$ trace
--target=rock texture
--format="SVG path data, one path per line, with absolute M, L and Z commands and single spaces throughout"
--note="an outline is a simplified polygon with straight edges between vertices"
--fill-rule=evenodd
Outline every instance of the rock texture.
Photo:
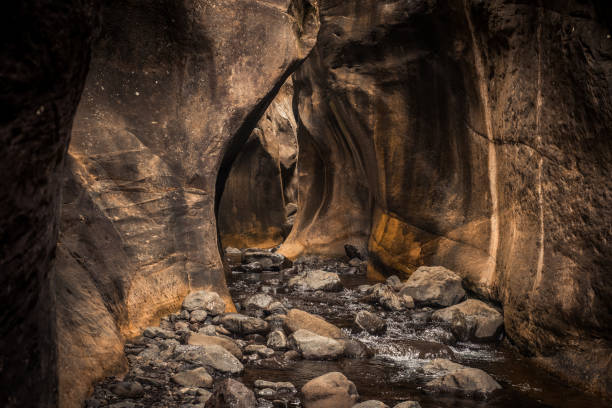
M 530 2 L 464 0 L 451 2 L 326 0 L 320 3 L 321 26 L 317 44 L 294 78 L 298 130 L 300 191 L 294 229 L 279 251 L 292 257 L 311 252 L 343 254 L 338 242 L 350 241 L 369 248 L 370 276 L 397 274 L 404 279 L 421 265 L 442 265 L 457 272 L 471 290 L 504 306 L 505 331 L 518 346 L 553 371 L 596 392 L 611 392 L 612 280 L 608 265 L 612 255 L 610 220 L 612 216 L 612 93 L 612 50 L 608 9 L 602 1 Z
M 58 272 L 66 311 L 78 308 L 77 299 L 89 296 L 100 301 L 85 317 L 60 313 L 60 405 L 73 408 L 88 393 L 92 379 L 99 378 L 112 366 L 121 368 L 120 356 L 100 352 L 121 347 L 121 336 L 133 336 L 163 314 L 178 308 L 189 291 L 212 288 L 222 296 L 231 310 L 217 238 L 215 207 L 234 159 L 283 82 L 308 52 L 317 34 L 317 5 L 299 1 L 188 0 L 184 2 L 131 0 L 102 2 L 100 38 L 93 47 L 93 57 L 82 100 L 75 118 L 65 177 L 60 243 L 64 266 Z M 70 361 L 74 355 L 90 355 L 86 361 Z M 97 364 L 105 369 L 91 370 Z
M 336 372 L 330 372 L 311 380 L 303 386 L 301 390 L 304 397 L 304 404 L 305 408 L 350 408 L 354 405 L 358 398 L 357 390 L 353 382 L 347 379 L 342 373 Z
M 0 407 L 57 407 L 57 356 L 56 329 L 62 332 L 62 325 L 55 320 L 55 265 L 62 173 L 65 154 L 75 113 L 87 74 L 90 57 L 90 46 L 97 19 L 96 1 L 90 0 L 56 2 L 45 0 L 34 0 L 25 2 L 4 2 L 0 7 L 0 33 L 4 39 L 0 52 L 0 169 L 3 174 L 0 188 L 0 302 L 2 309 L 0 316 Z M 102 305 L 98 296 L 86 300 L 89 309 L 77 312 L 85 316 Z M 100 339 L 101 346 L 114 339 L 114 332 Z M 84 299 L 67 295 L 77 303 Z M 107 349 L 116 360 L 120 356 Z M 58 296 L 58 303 L 67 300 Z

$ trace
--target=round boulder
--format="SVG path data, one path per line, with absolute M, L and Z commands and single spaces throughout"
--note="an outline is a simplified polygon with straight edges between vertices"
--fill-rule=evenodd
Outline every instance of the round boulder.
M 196 310 L 204 310 L 209 314 L 215 316 L 224 312 L 226 306 L 224 300 L 215 292 L 214 292 L 204 290 L 195 292 L 189 294 L 185 299 L 182 306 L 186 310 L 190 312 Z
M 428 305 L 442 307 L 447 307 L 455 304 L 461 301 L 465 296 L 465 292 L 462 286 L 462 280 L 460 276 L 449 270 L 440 266 L 429 267 L 423 266 L 418 268 L 402 286 L 399 294 L 411 296 L 417 305 Z
M 304 397 L 304 408 L 350 408 L 354 405 L 358 398 L 357 390 L 353 382 L 347 379 L 342 373 L 336 372 L 331 372 L 311 380 L 303 386 L 301 390 Z

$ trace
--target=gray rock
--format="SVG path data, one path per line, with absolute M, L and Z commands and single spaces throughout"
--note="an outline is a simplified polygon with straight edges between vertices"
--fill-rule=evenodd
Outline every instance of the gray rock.
M 402 283 L 399 277 L 395 275 L 392 275 L 386 279 L 386 284 L 391 288 L 396 291 L 398 291 L 401 289 Z
M 225 348 L 214 344 L 209 345 L 195 346 L 190 345 L 182 346 L 177 346 L 175 350 L 175 357 L 180 360 L 209 367 L 222 373 L 237 374 L 241 373 L 244 368 L 241 362 Z
M 427 390 L 444 393 L 456 393 L 468 396 L 486 396 L 494 391 L 502 388 L 492 377 L 482 370 L 474 368 L 466 367 L 450 371 L 446 374 L 427 383 L 425 387 Z
M 225 311 L 226 304 L 224 300 L 215 292 L 203 290 L 195 292 L 189 294 L 185 299 L 182 306 L 186 311 L 192 312 L 195 310 L 203 310 L 213 316 L 219 315 Z
M 239 268 L 245 272 L 250 273 L 260 273 L 264 270 L 264 266 L 259 262 L 255 261 L 243 265 Z
M 206 403 L 205 408 L 256 408 L 256 399 L 254 393 L 243 384 L 233 379 L 229 378 L 224 380 L 223 380 L 215 386 L 213 393 Z
M 262 380 L 256 380 L 253 385 L 257 388 L 268 388 L 278 392 L 284 392 L 295 393 L 298 391 L 293 384 L 289 382 L 273 382 Z
M 194 311 L 190 313 L 189 321 L 192 323 L 200 323 L 205 321 L 208 315 L 206 311 L 202 310 L 194 310 Z
M 386 322 L 382 319 L 376 315 L 367 311 L 363 310 L 358 312 L 355 318 L 355 325 L 359 328 L 371 334 L 379 334 L 383 333 L 386 329 Z
M 446 268 L 439 266 L 429 267 L 423 266 L 418 268 L 402 286 L 400 294 L 411 296 L 417 305 L 428 305 L 445 307 L 453 305 L 461 301 L 465 296 L 465 292 L 462 286 L 462 282 L 461 277 Z
M 267 333 L 269 330 L 269 325 L 265 320 L 236 313 L 229 313 L 222 316 L 219 321 L 226 329 L 233 333 L 243 335 L 259 333 Z
M 291 347 L 298 351 L 304 358 L 316 360 L 326 360 L 335 359 L 341 356 L 344 351 L 344 345 L 338 341 L 328 337 L 321 336 L 307 330 L 301 329 L 292 334 L 289 338 L 288 341 Z
M 342 290 L 343 286 L 337 274 L 336 273 L 319 270 L 310 270 L 303 274 L 294 277 L 289 280 L 288 284 L 289 288 L 306 291 L 315 291 L 319 290 L 326 291 L 337 291 Z
M 344 340 L 340 339 L 338 341 L 344 345 L 344 356 L 348 358 L 357 359 L 367 358 L 372 357 L 373 353 L 365 344 L 358 340 L 354 339 L 348 339 Z
M 114 394 L 120 397 L 125 398 L 141 398 L 144 394 L 144 389 L 140 383 L 133 381 L 128 382 L 120 382 L 109 385 L 109 390 Z
M 355 403 L 359 397 L 354 383 L 348 380 L 342 373 L 336 372 L 331 372 L 311 380 L 303 386 L 301 390 L 304 397 L 304 408 L 351 408 Z
M 243 303 L 244 310 L 248 311 L 255 310 L 267 310 L 270 305 L 275 302 L 275 299 L 271 296 L 267 294 L 262 293 L 258 293 L 251 296 L 246 299 Z
M 197 400 L 202 404 L 204 404 L 211 398 L 212 394 L 210 391 L 203 389 L 198 389 L 197 392 Z
M 270 303 L 267 308 L 267 312 L 271 314 L 285 314 L 287 313 L 287 309 L 285 307 L 281 302 L 276 301 L 271 303 Z
M 344 338 L 344 335 L 338 327 L 326 321 L 320 317 L 298 309 L 292 309 L 288 312 L 284 322 L 284 327 L 287 333 L 292 333 L 300 329 L 305 329 L 322 336 L 330 337 L 335 339 Z
M 217 334 L 216 325 L 207 325 L 202 327 L 198 330 L 199 335 L 200 334 L 212 336 L 218 335 Z
M 225 250 L 225 254 L 227 262 L 232 266 L 235 265 L 240 265 L 242 262 L 242 257 L 243 257 L 242 253 L 239 249 L 232 247 L 227 247 Z
M 249 345 L 245 347 L 244 352 L 250 354 L 255 353 L 262 357 L 263 358 L 268 358 L 273 356 L 275 351 L 271 349 L 264 345 L 258 344 L 252 344 L 254 345 Z
M 477 340 L 481 341 L 494 339 L 502 330 L 503 322 L 503 316 L 495 309 L 483 302 L 475 299 L 468 299 L 462 303 L 433 312 L 432 319 L 436 321 L 442 321 L 450 324 L 453 332 L 458 339 L 463 340 Z
M 224 348 L 234 355 L 236 358 L 241 359 L 242 357 L 242 353 L 241 349 L 237 343 L 233 340 L 229 338 L 224 336 L 218 335 L 211 336 L 199 333 L 191 333 L 187 339 L 187 344 L 196 346 L 209 345 L 213 344 L 218 345 Z
M 380 401 L 374 400 L 367 400 L 369 401 L 362 402 L 353 406 L 352 408 L 389 408 L 389 406 Z
M 376 303 L 380 305 L 386 309 L 393 311 L 398 311 L 404 309 L 404 305 L 401 300 L 400 296 L 397 295 L 388 285 L 379 283 L 374 285 L 369 288 L 366 296 L 365 300 L 371 303 Z
M 425 374 L 431 375 L 448 372 L 464 368 L 465 367 L 460 364 L 455 363 L 447 359 L 438 358 L 431 361 L 422 367 Z
M 213 382 L 213 378 L 207 371 L 204 367 L 199 367 L 192 370 L 183 371 L 176 374 L 171 377 L 174 382 L 184 387 L 201 387 L 205 388 L 211 386 Z
M 175 335 L 172 331 L 160 328 L 161 327 L 147 327 L 143 332 L 143 336 L 150 338 L 159 338 L 164 339 L 173 338 L 176 336 Z
M 280 270 L 291 266 L 292 262 L 282 255 L 277 253 L 256 249 L 246 249 L 243 255 L 244 263 L 248 263 L 256 261 L 260 263 L 265 270 Z
M 421 408 L 421 405 L 416 401 L 406 401 L 395 405 L 393 408 Z
M 275 330 L 270 332 L 267 338 L 267 343 L 266 341 L 267 346 L 275 350 L 281 350 L 287 348 L 287 339 L 285 333 L 281 330 Z
M 190 324 L 184 321 L 180 320 L 174 324 L 174 328 L 175 332 L 188 333 L 190 330 Z

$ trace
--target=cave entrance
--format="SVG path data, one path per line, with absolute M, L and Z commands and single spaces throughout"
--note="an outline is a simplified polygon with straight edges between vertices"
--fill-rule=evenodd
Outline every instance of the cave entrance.
M 297 160 L 298 154 L 297 127 L 292 108 L 293 85 L 290 77 L 282 86 L 266 110 L 232 162 L 220 198 L 217 211 L 217 222 L 220 244 L 223 250 L 229 247 L 240 248 L 274 248 L 281 244 L 292 229 L 294 217 L 297 211 Z

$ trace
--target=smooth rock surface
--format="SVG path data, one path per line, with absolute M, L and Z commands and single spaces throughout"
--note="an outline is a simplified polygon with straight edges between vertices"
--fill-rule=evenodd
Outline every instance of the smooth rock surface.
M 503 325 L 503 316 L 495 309 L 483 302 L 475 299 L 469 299 L 461 303 L 447 308 L 436 311 L 432 315 L 432 319 L 445 322 L 451 325 L 454 334 L 461 340 L 492 340 L 500 333 Z
M 188 345 L 202 346 L 209 345 L 216 345 L 220 346 L 224 348 L 234 355 L 236 358 L 241 359 L 242 357 L 242 352 L 239 346 L 231 339 L 227 337 L 223 336 L 212 335 L 208 335 L 200 333 L 190 333 L 187 340 Z
M 267 333 L 270 329 L 269 325 L 266 321 L 259 318 L 244 315 L 236 313 L 230 313 L 222 316 L 218 322 L 231 332 L 243 335 Z
M 302 275 L 295 276 L 289 280 L 288 284 L 289 288 L 306 291 L 315 291 L 319 290 L 326 291 L 340 291 L 343 287 L 341 281 L 336 273 L 319 270 L 310 270 Z
M 340 342 L 331 338 L 322 336 L 319 335 L 304 329 L 299 329 L 288 337 L 288 344 L 302 355 L 305 359 L 316 360 L 332 360 L 341 356 L 344 351 L 344 345 Z
M 210 387 L 213 383 L 213 379 L 204 367 L 199 367 L 194 369 L 180 372 L 172 376 L 171 378 L 173 382 L 184 387 L 199 387 L 206 388 Z
M 323 375 L 311 380 L 304 385 L 301 390 L 304 397 L 304 408 L 350 408 L 354 405 L 358 398 L 357 390 L 353 382 L 347 379 L 342 373 L 336 372 L 332 372 Z
M 190 312 L 197 310 L 203 310 L 213 316 L 219 315 L 225 311 L 226 306 L 225 302 L 216 292 L 206 291 L 203 290 L 191 293 L 183 300 L 182 308 Z
M 334 325 L 326 321 L 322 318 L 298 309 L 292 309 L 288 312 L 284 322 L 284 326 L 288 334 L 290 334 L 300 329 L 304 329 L 322 336 L 338 339 L 345 337 L 340 329 Z
M 355 325 L 359 328 L 366 331 L 371 334 L 378 334 L 383 333 L 386 329 L 386 322 L 382 319 L 376 315 L 370 312 L 362 310 L 356 314 L 355 319 Z
M 200 364 L 226 374 L 238 374 L 242 372 L 244 368 L 241 362 L 224 347 L 214 344 L 208 344 L 200 346 L 176 346 L 175 354 L 179 359 L 196 364 Z
M 402 286 L 400 294 L 411 296 L 416 304 L 444 307 L 450 306 L 455 304 L 462 300 L 465 296 L 465 292 L 462 286 L 462 278 L 455 273 L 441 266 L 425 267 L 418 268 Z
M 204 408 L 256 408 L 256 399 L 254 393 L 243 384 L 233 379 L 228 378 L 215 385 L 213 393 L 206 403 Z

